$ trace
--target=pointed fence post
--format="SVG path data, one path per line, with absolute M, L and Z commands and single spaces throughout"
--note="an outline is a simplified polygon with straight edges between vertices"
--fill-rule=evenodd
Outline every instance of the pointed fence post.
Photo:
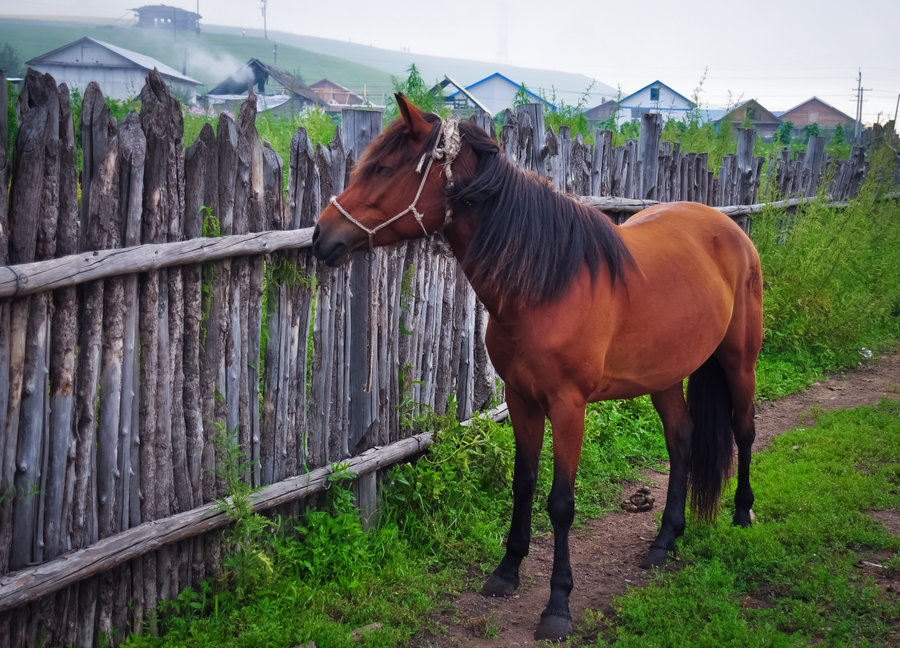
M 638 193 L 637 197 L 641 199 L 655 199 L 657 194 L 657 185 L 658 161 L 662 122 L 662 115 L 655 113 L 646 113 L 641 116 L 641 125 L 638 143 L 638 158 L 640 174 L 639 180 L 635 182 Z
M 379 283 L 377 270 L 382 264 L 385 251 L 379 248 L 370 262 L 364 253 L 354 254 L 350 277 L 351 295 L 349 302 L 350 337 L 348 362 L 351 368 L 349 377 L 350 401 L 349 424 L 349 448 L 352 456 L 376 445 L 377 429 L 384 420 L 379 411 L 378 400 L 379 390 L 375 368 L 369 366 L 370 362 L 377 362 L 377 354 L 369 345 L 377 345 L 376 336 L 385 332 L 372 330 L 372 300 L 376 299 Z M 342 134 L 350 163 L 356 164 L 366 148 L 382 131 L 382 111 L 346 109 L 342 112 Z M 372 472 L 359 478 L 354 484 L 363 525 L 367 528 L 374 524 L 377 505 L 377 472 Z M 387 308 L 388 304 L 380 304 L 379 308 Z M 374 378 L 369 384 L 369 374 Z

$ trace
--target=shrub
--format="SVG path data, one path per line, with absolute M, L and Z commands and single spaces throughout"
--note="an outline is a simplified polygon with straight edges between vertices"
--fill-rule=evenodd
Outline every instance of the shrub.
M 876 346 L 896 336 L 900 328 L 900 275 L 896 270 L 896 252 L 900 247 L 900 207 L 896 199 L 885 198 L 884 194 L 893 176 L 893 152 L 886 146 L 870 154 L 870 171 L 858 197 L 845 208 L 828 207 L 823 193 L 815 200 L 799 207 L 792 213 L 769 208 L 754 218 L 753 237 L 761 256 L 765 284 L 764 301 L 765 333 L 764 353 L 771 357 L 784 356 L 805 359 L 829 368 L 857 364 L 861 346 Z

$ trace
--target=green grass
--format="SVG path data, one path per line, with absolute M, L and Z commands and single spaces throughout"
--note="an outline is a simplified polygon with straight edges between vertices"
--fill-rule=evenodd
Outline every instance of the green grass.
M 900 507 L 900 401 L 884 401 L 878 406 L 819 415 L 814 427 L 780 436 L 768 450 L 755 456 L 753 470 L 757 520 L 752 530 L 733 529 L 727 505 L 714 525 L 690 525 L 682 542 L 680 571 L 658 576 L 650 587 L 632 590 L 614 602 L 614 616 L 600 621 L 599 644 L 605 646 L 703 647 L 708 646 L 881 646 L 900 625 L 900 597 L 879 587 L 870 573 L 854 566 L 877 550 L 892 557 L 880 559 L 895 576 L 900 565 L 900 542 L 866 514 L 867 510 Z
M 483 421 L 467 428 L 436 419 L 430 422 L 442 429 L 440 442 L 416 462 L 392 467 L 383 478 L 381 520 L 372 532 L 362 532 L 350 492 L 338 482 L 329 490 L 324 510 L 307 512 L 302 522 L 278 520 L 277 532 L 259 516 L 242 514 L 235 530 L 225 536 L 231 550 L 225 562 L 226 574 L 220 581 L 205 583 L 199 591 L 188 590 L 161 611 L 161 637 L 132 636 L 126 646 L 289 646 L 311 641 L 328 646 L 396 646 L 425 631 L 441 632 L 430 626 L 432 615 L 449 594 L 481 581 L 482 574 L 468 572 L 473 563 L 489 571 L 501 554 L 509 520 L 513 451 L 511 426 Z M 618 504 L 621 480 L 637 477 L 640 467 L 660 465 L 665 452 L 659 425 L 648 399 L 590 406 L 578 491 L 579 522 Z M 549 527 L 544 508 L 550 485 L 550 440 L 548 434 L 535 505 L 536 529 Z M 374 622 L 383 624 L 355 642 L 351 631 Z

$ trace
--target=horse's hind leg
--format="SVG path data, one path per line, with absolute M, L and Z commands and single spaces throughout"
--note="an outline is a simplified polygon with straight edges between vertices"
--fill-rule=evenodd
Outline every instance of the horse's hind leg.
M 750 466 L 753 444 L 755 437 L 754 406 L 755 388 L 755 354 L 751 360 L 738 354 L 717 354 L 726 374 L 732 396 L 733 411 L 732 424 L 734 437 L 738 453 L 737 482 L 733 520 L 735 526 L 747 527 L 751 525 L 750 511 L 753 505 L 754 497 L 750 482 Z
M 530 400 L 521 397 L 507 385 L 507 401 L 515 437 L 515 459 L 513 481 L 513 509 L 505 556 L 483 586 L 482 593 L 488 596 L 510 596 L 519 586 L 519 568 L 524 557 L 528 554 L 531 536 L 531 516 L 540 452 L 543 440 L 545 415 L 539 405 Z
M 669 553 L 675 551 L 675 540 L 683 534 L 685 527 L 685 510 L 688 478 L 691 454 L 691 437 L 693 426 L 685 401 L 682 383 L 680 382 L 666 390 L 651 394 L 651 400 L 659 415 L 663 424 L 666 444 L 670 462 L 670 470 L 666 503 L 662 518 L 661 528 L 656 539 L 640 564 L 641 568 L 660 567 L 665 565 Z
M 757 275 L 756 281 L 748 281 L 746 290 L 736 299 L 734 316 L 724 339 L 715 355 L 723 369 L 731 391 L 733 411 L 732 424 L 734 437 L 738 452 L 737 486 L 735 496 L 735 509 L 733 520 L 735 526 L 748 527 L 751 523 L 750 512 L 754 499 L 749 477 L 752 447 L 755 437 L 754 406 L 755 392 L 755 369 L 762 342 L 763 330 L 761 305 L 762 301 L 761 282 Z

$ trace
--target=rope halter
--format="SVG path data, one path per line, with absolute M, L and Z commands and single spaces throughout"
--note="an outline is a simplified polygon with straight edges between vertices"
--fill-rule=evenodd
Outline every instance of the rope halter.
M 417 173 L 422 174 L 422 178 L 414 198 L 408 207 L 394 216 L 372 228 L 368 227 L 356 219 L 338 203 L 336 195 L 329 200 L 342 215 L 368 235 L 370 252 L 374 246 L 374 237 L 377 232 L 408 214 L 412 214 L 426 237 L 430 235 L 423 223 L 424 214 L 419 211 L 416 206 L 420 198 L 434 160 L 443 161 L 444 165 L 443 169 L 447 188 L 454 186 L 451 166 L 459 152 L 461 144 L 461 136 L 459 130 L 459 123 L 457 119 L 440 120 L 440 133 L 434 148 L 430 152 L 426 151 L 422 156 L 416 168 Z M 445 215 L 445 219 L 442 226 L 448 223 L 452 215 L 451 209 L 447 206 Z

